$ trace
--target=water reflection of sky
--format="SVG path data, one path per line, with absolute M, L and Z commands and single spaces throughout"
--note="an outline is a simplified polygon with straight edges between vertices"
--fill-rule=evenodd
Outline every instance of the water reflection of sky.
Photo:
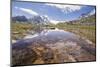
M 37 38 L 41 38 L 43 40 L 58 40 L 56 41 L 61 40 L 73 40 L 73 41 L 78 39 L 76 35 L 70 32 L 62 30 L 55 28 L 57 29 L 51 30 L 44 30 L 40 32 L 42 33 L 37 33 L 33 35 L 31 34 L 28 35 L 24 37 L 24 39 Z

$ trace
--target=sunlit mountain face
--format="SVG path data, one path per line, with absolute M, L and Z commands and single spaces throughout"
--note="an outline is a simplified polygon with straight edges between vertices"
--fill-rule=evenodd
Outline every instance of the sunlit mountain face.
M 79 5 L 70 5 L 66 4 L 68 5 L 62 4 L 55 4 L 45 3 L 41 3 L 27 2 L 21 2 L 15 1 L 17 2 L 13 1 L 12 2 L 12 17 L 19 16 L 24 16 L 28 19 L 31 19 L 37 16 L 37 17 L 41 16 L 40 17 L 45 20 L 52 21 L 50 22 L 55 24 L 58 23 L 62 21 L 70 21 L 79 19 L 80 16 L 87 15 L 85 16 L 90 15 L 96 14 L 95 13 L 95 6 L 91 6 Z M 46 18 L 43 18 L 44 17 Z

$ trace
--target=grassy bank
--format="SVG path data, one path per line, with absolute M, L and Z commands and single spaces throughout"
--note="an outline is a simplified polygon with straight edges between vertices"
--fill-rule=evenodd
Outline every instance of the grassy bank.
M 93 25 L 85 25 L 73 24 L 75 25 L 67 24 L 59 24 L 55 26 L 57 27 L 64 30 L 72 32 L 86 38 L 90 40 L 94 43 L 97 42 L 95 40 L 96 36 L 95 31 L 96 31 L 96 27 Z
M 12 36 L 11 34 L 12 38 L 12 39 L 17 40 L 15 39 L 20 39 L 24 37 L 25 33 L 27 33 L 27 31 L 34 29 L 34 27 L 33 29 L 34 25 L 26 23 L 25 24 L 23 23 L 12 23 L 11 26 L 11 32 Z

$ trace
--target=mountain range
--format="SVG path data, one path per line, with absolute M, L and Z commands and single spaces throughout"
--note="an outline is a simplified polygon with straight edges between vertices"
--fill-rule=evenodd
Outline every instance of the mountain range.
M 22 22 L 35 23 L 36 24 L 37 23 L 41 23 L 39 24 L 44 23 L 49 23 L 50 22 L 48 18 L 44 16 L 41 16 L 38 15 L 34 16 L 32 18 L 28 18 L 25 16 L 16 16 L 12 17 L 12 21 L 18 21 L 19 23 Z
M 60 22 L 64 22 L 71 23 L 69 22 L 73 23 L 77 22 L 84 23 L 92 23 L 90 22 L 95 23 L 95 14 L 90 15 L 88 14 L 82 14 L 79 18 L 78 20 L 66 21 L 59 21 L 51 20 L 46 16 L 44 16 L 36 15 L 31 18 L 27 18 L 26 16 L 16 16 L 12 17 L 12 21 L 18 21 L 18 23 L 26 23 L 24 22 L 29 23 L 35 24 L 33 23 L 38 24 L 48 24 L 49 23 L 56 24 Z

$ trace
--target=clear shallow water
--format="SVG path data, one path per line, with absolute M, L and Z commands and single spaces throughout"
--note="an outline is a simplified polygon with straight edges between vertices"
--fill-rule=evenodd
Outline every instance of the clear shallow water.
M 95 60 L 95 47 L 91 47 L 91 46 L 88 42 L 83 39 L 82 39 L 78 36 L 73 33 L 67 31 L 56 29 L 54 30 L 44 30 L 40 32 L 42 33 L 37 33 L 33 35 L 30 34 L 26 36 L 21 40 L 17 41 L 17 42 L 12 44 L 12 49 L 13 53 L 11 54 L 15 57 L 13 59 L 19 58 L 21 59 L 21 57 L 16 57 L 18 54 L 18 56 L 22 55 L 24 58 L 22 59 L 26 59 L 28 57 L 24 57 L 27 55 L 24 56 L 23 54 L 27 52 L 28 53 L 30 53 L 27 50 L 27 48 L 36 52 L 37 54 L 40 53 L 42 57 L 39 58 L 45 59 L 45 58 L 49 60 L 51 60 L 48 62 L 47 61 L 48 60 L 40 60 L 43 61 L 45 64 L 46 62 L 49 63 L 51 62 L 50 61 L 52 61 L 55 63 L 70 62 L 85 61 L 90 61 Z M 37 60 L 35 61 L 40 61 L 37 57 Z M 28 54 L 27 54 L 29 56 L 33 54 Z M 28 62 L 30 61 L 30 64 L 31 62 L 28 58 Z M 17 59 L 18 61 L 22 61 L 18 59 Z M 51 58 L 49 57 L 53 57 L 54 58 Z M 57 58 L 55 58 L 56 55 Z
M 30 34 L 26 36 L 21 40 L 20 40 L 13 44 L 16 44 L 12 47 L 16 47 L 23 48 L 29 46 L 33 43 L 44 44 L 45 45 L 52 44 L 50 45 L 48 46 L 54 46 L 54 43 L 61 42 L 65 43 L 65 42 L 69 43 L 70 41 L 71 44 L 68 44 L 71 45 L 72 44 L 73 46 L 74 44 L 74 43 L 79 41 L 79 37 L 76 35 L 70 32 L 65 31 L 63 30 L 56 29 L 52 30 L 43 30 L 41 33 L 37 33 L 33 35 Z
M 20 40 L 15 43 L 12 44 L 14 44 L 13 48 L 17 47 L 18 48 L 24 48 L 31 45 L 42 44 L 47 46 L 50 47 L 54 46 L 60 43 L 61 43 L 61 47 L 63 44 L 65 47 L 66 43 L 68 47 L 69 44 L 69 46 L 73 46 L 73 47 L 78 45 L 82 47 L 82 48 L 87 50 L 91 52 L 95 52 L 95 47 L 92 47 L 91 44 L 84 39 L 83 39 L 79 36 L 78 36 L 73 33 L 66 31 L 58 29 L 53 29 L 55 30 L 44 30 L 40 32 L 42 33 L 37 33 L 33 35 L 30 34 L 26 36 L 21 40 Z

